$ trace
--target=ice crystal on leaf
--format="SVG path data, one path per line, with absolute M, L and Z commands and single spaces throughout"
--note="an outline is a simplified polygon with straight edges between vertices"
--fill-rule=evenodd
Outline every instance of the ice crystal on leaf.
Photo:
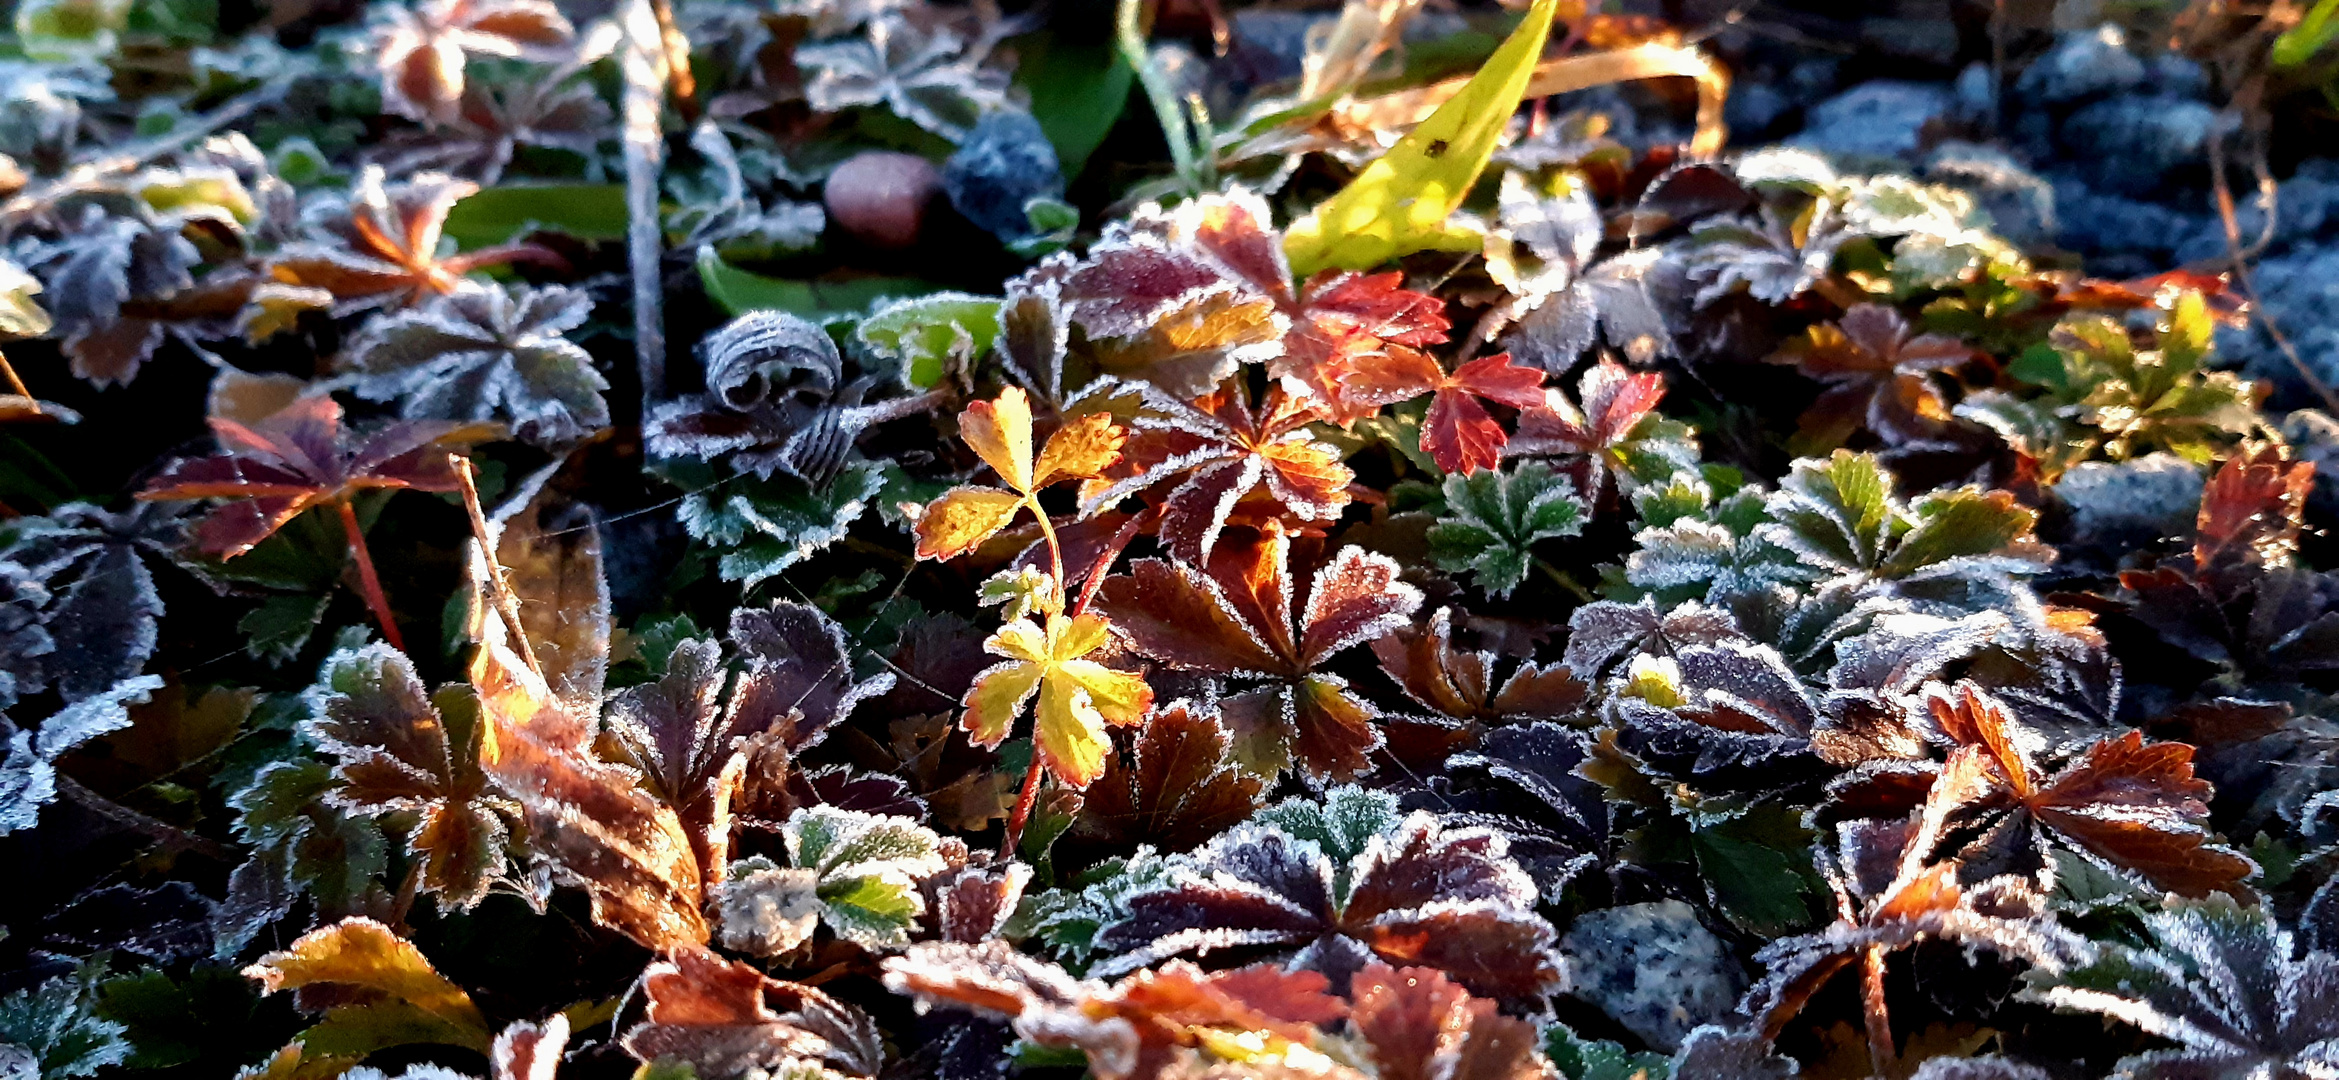
M 448 122 L 457 119 L 466 89 L 466 63 L 469 55 L 557 59 L 575 34 L 571 25 L 553 4 L 539 0 L 417 0 L 413 7 L 390 6 L 376 41 L 384 108 L 417 121 Z
M 1105 580 L 1097 604 L 1138 652 L 1179 669 L 1270 683 L 1229 697 L 1219 704 L 1234 733 L 1236 757 L 1264 775 L 1296 765 L 1312 778 L 1347 778 L 1366 769 L 1368 754 L 1382 743 L 1377 710 L 1350 690 L 1344 678 L 1317 670 L 1334 654 L 1402 625 L 1420 604 L 1420 592 L 1399 580 L 1400 568 L 1393 560 L 1352 547 L 1339 550 L 1302 584 L 1292 565 L 1294 542 L 1272 530 L 1248 544 L 1221 543 L 1201 567 L 1157 559 L 1137 560 L 1126 574 Z
M 1587 369 L 1579 381 L 1577 401 L 1572 402 L 1559 390 L 1548 391 L 1542 404 L 1522 411 L 1516 434 L 1504 449 L 1507 456 L 1558 456 L 1580 492 L 1597 501 L 1606 499 L 1614 482 L 1628 489 L 1659 480 L 1695 463 L 1697 454 L 1687 426 L 1654 413 L 1667 391 L 1663 377 L 1653 372 L 1636 372 L 1606 359 Z
M 1326 977 L 1314 972 L 1285 972 L 1268 965 L 1211 973 L 1179 961 L 1111 983 L 1077 979 L 1054 965 L 1022 955 L 1002 940 L 977 944 L 927 943 L 885 963 L 886 986 L 925 1005 L 942 1004 L 1012 1021 L 1017 1033 L 1034 1044 L 1080 1050 L 1099 1080 L 1155 1080 L 1178 1061 L 1181 1048 L 1243 1055 L 1235 1060 L 1275 1060 L 1313 1041 L 1318 1024 L 1330 1024 L 1348 1013 L 1345 1001 L 1326 993 Z
M 1312 399 L 1291 395 L 1276 385 L 1254 402 L 1235 380 L 1188 404 L 1148 397 L 1148 408 L 1132 420 L 1119 463 L 1102 480 L 1082 486 L 1083 505 L 1097 509 L 1139 492 L 1162 507 L 1158 534 L 1171 553 L 1190 564 L 1204 561 L 1227 528 L 1275 523 L 1294 533 L 1323 528 L 1336 520 L 1348 504 L 1354 474 L 1335 447 L 1315 438 L 1307 426 L 1323 417 Z
M 593 307 L 589 294 L 559 286 L 512 290 L 488 284 L 435 298 L 425 306 L 374 318 L 345 352 L 343 363 L 354 375 L 354 390 L 371 400 L 399 400 L 401 416 L 411 419 L 506 422 L 521 439 L 552 445 L 573 443 L 608 426 L 611 417 L 601 393 L 609 388 L 587 352 L 562 336 L 585 322 Z
M 331 806 L 368 817 L 402 812 L 416 815 L 407 837 L 408 853 L 421 863 L 419 886 L 461 909 L 476 905 L 505 870 L 507 822 L 517 809 L 490 789 L 479 762 L 484 732 L 476 705 L 459 686 L 430 695 L 404 654 L 379 644 L 334 654 L 307 695 L 311 714 L 303 729 L 339 762 L 334 773 L 341 784 L 326 797 Z
M 1431 562 L 1447 572 L 1470 572 L 1478 586 L 1494 596 L 1507 596 L 1526 580 L 1534 559 L 1529 550 L 1537 541 L 1580 534 L 1590 511 L 1569 480 L 1539 462 L 1527 462 L 1506 473 L 1489 470 L 1472 475 L 1449 474 L 1443 482 L 1447 513 L 1428 532 Z
M 646 969 L 641 983 L 646 1005 L 643 1020 L 626 1031 L 620 1041 L 625 1051 L 651 1068 L 660 1062 L 682 1062 L 699 1077 L 740 1076 L 754 1073 L 812 1080 L 864 1080 L 878 1075 L 886 1061 L 878 1028 L 861 1010 L 813 987 L 771 978 L 744 963 L 727 960 L 705 948 L 684 945 Z
M 1340 988 L 1374 959 L 1436 968 L 1479 994 L 1512 999 L 1554 992 L 1562 982 L 1551 925 L 1533 910 L 1538 888 L 1508 856 L 1506 841 L 1488 830 L 1449 826 L 1421 811 L 1367 833 L 1340 810 L 1354 799 L 1336 790 L 1324 803 L 1285 804 L 1223 834 L 1188 855 L 1172 859 L 1168 882 L 1127 897 L 1128 918 L 1104 927 L 1098 941 L 1122 954 L 1097 964 L 1098 973 L 1128 972 L 1171 956 L 1266 949 L 1281 956 L 1289 968 L 1322 971 Z
M 2112 1075 L 2123 1080 L 2161 1080 L 2205 1074 L 2310 1077 L 2339 1070 L 2339 957 L 2328 951 L 2302 951 L 2263 907 L 2243 907 L 2221 898 L 2179 904 L 2142 914 L 2146 937 L 2137 945 L 2108 943 L 2096 946 L 2084 960 L 2060 971 L 2032 971 L 2024 995 L 2066 1010 L 2095 1013 L 2176 1043 L 2176 1048 L 2153 1050 L 2121 1059 Z
M 1428 360 L 1416 350 L 1445 340 L 1448 324 L 1441 300 L 1401 287 L 1402 275 L 1324 271 L 1296 285 L 1264 199 L 1246 190 L 1200 196 L 1170 211 L 1149 204 L 1109 230 L 1063 278 L 1060 296 L 1074 324 L 1093 340 L 1107 343 L 1097 358 L 1104 371 L 1150 381 L 1175 397 L 1190 398 L 1210 392 L 1244 363 L 1264 362 L 1271 376 L 1296 380 L 1331 419 L 1346 422 L 1368 415 L 1375 404 L 1356 397 L 1349 382 L 1363 362 L 1415 371 Z

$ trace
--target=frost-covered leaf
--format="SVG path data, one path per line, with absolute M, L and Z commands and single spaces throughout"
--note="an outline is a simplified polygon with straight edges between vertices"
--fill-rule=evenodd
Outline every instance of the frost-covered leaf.
M 185 526 L 175 508 L 145 503 L 115 514 L 89 503 L 70 503 L 53 509 L 47 517 L 19 519 L 8 557 L 22 562 L 55 596 L 41 618 L 56 647 L 42 664 L 66 700 L 78 700 L 141 672 L 153 652 L 163 607 L 153 576 L 153 564 L 169 562 L 182 540 Z M 0 614 L 0 637 L 10 633 L 8 617 Z
M 1400 568 L 1394 560 L 1353 547 L 1343 548 L 1317 570 L 1302 592 L 1295 587 L 1290 540 L 1272 531 L 1250 545 L 1219 544 L 1203 568 L 1157 559 L 1136 560 L 1127 574 L 1107 579 L 1098 596 L 1099 607 L 1138 652 L 1180 669 L 1268 681 L 1267 685 L 1221 702 L 1222 715 L 1233 731 L 1236 755 L 1251 771 L 1269 775 L 1295 763 L 1313 778 L 1346 778 L 1367 768 L 1367 755 L 1382 742 L 1377 711 L 1350 692 L 1344 679 L 1318 671 L 1334 654 L 1402 626 L 1421 602 L 1419 591 L 1399 580 Z
M 912 387 L 931 388 L 948 378 L 965 379 L 974 360 L 989 351 L 1001 332 L 1001 300 L 960 293 L 942 292 L 880 305 L 858 324 L 854 335 L 863 345 L 899 365 L 899 377 Z
M 57 794 L 56 759 L 97 736 L 131 726 L 128 705 L 144 701 L 164 684 L 158 676 L 141 676 L 121 681 L 109 689 L 64 707 L 31 730 L 21 729 L 0 715 L 0 731 L 7 739 L 5 762 L 0 762 L 0 835 L 35 827 L 41 807 L 53 801 Z
M 1545 405 L 1542 370 L 1513 363 L 1507 353 L 1470 360 L 1448 373 L 1424 353 L 1401 351 L 1362 356 L 1341 383 L 1347 400 L 1361 406 L 1379 406 L 1404 401 L 1425 394 L 1435 395 L 1421 421 L 1420 448 L 1445 472 L 1473 473 L 1500 465 L 1509 436 L 1482 403 L 1482 399 L 1517 409 L 1539 409 Z
M 2243 907 L 2221 897 L 2204 902 L 2177 902 L 2142 915 L 2147 938 L 2139 945 L 2101 944 L 2084 961 L 2061 971 L 2034 971 L 2023 996 L 2072 1011 L 2088 1012 L 2131 1025 L 2177 1045 L 2121 1059 L 2113 1075 L 2130 1080 L 2171 1080 L 2181 1076 L 2253 1074 L 2311 1076 L 2339 1068 L 2339 957 L 2327 951 L 2302 951 L 2264 907 Z
M 812 108 L 825 112 L 880 105 L 923 128 L 953 141 L 966 137 L 981 114 L 1007 106 L 1008 75 L 985 64 L 994 40 L 987 34 L 971 42 L 951 27 L 890 10 L 871 17 L 862 35 L 802 46 L 796 50 L 795 61 L 806 73 L 804 93 Z
M 1028 702 L 1034 715 L 1034 746 L 1050 773 L 1070 788 L 1084 788 L 1102 776 L 1111 745 L 1105 726 L 1136 724 L 1152 708 L 1153 692 L 1141 676 L 1109 667 L 1087 657 L 1108 642 L 1107 621 L 1092 612 L 1071 619 L 1060 613 L 1008 623 L 985 642 L 985 650 L 1004 659 L 981 672 L 963 700 L 961 724 L 979 745 L 995 746 L 1004 740 Z
M 1314 1038 L 1316 1025 L 1329 1024 L 1347 1014 L 1346 1003 L 1326 993 L 1326 978 L 1314 972 L 1284 972 L 1263 964 L 1232 971 L 1205 972 L 1189 963 L 1175 962 L 1109 984 L 1076 978 L 1055 965 L 1020 954 L 1002 940 L 977 944 L 925 943 L 885 962 L 885 985 L 926 1005 L 942 1004 L 1013 1022 L 1017 1034 L 1034 1044 L 1079 1050 L 1099 1080 L 1143 1080 L 1163 1075 L 1182 1047 L 1238 1056 L 1234 1059 L 1271 1063 Z
M 1428 777 L 1422 790 L 1404 796 L 1408 809 L 1431 809 L 1443 814 L 1449 824 L 1482 827 L 1504 836 L 1513 859 L 1533 878 L 1545 899 L 1557 899 L 1573 877 L 1606 855 L 1610 846 L 1611 814 L 1602 787 L 1576 771 L 1588 761 L 1590 742 L 1582 733 L 1547 721 L 1495 729 L 1474 749 L 1448 757 L 1441 771 Z
M 245 553 L 310 507 L 335 502 L 365 490 L 409 488 L 440 493 L 460 490 L 450 454 L 464 444 L 490 436 L 493 427 L 407 420 L 360 435 L 343 428 L 341 407 L 327 395 L 304 398 L 253 426 L 215 417 L 209 422 L 224 451 L 211 457 L 181 460 L 164 469 L 139 496 L 147 500 L 228 499 L 197 526 L 194 537 L 205 552 L 225 558 Z
M 1107 755 L 1101 778 L 1087 789 L 1080 814 L 1068 835 L 1081 841 L 1122 846 L 1143 842 L 1174 852 L 1188 850 L 1252 814 L 1262 803 L 1262 779 L 1243 770 L 1233 755 L 1232 738 L 1223 720 L 1212 710 L 1183 699 L 1155 712 L 1136 729 L 1126 751 Z
M 479 649 L 469 672 L 487 727 L 480 760 L 488 777 L 520 807 L 531 850 L 550 867 L 557 879 L 588 891 L 595 920 L 652 947 L 704 943 L 709 932 L 701 907 L 706 882 L 690 836 L 674 810 L 640 788 L 632 771 L 591 756 L 589 722 L 570 715 L 509 649 L 492 644 Z
M 1954 338 L 1939 334 L 1914 335 L 1897 309 L 1872 303 L 1855 304 L 1835 323 L 1816 323 L 1769 360 L 1790 365 L 1828 387 L 1799 419 L 1801 446 L 1811 451 L 1842 446 L 1856 431 L 1869 431 L 1889 446 L 1902 446 L 1940 438 L 1950 417 L 1949 404 L 1936 380 L 1936 374 L 1954 369 L 1974 357 L 1973 349 Z
M 810 986 L 769 978 L 748 964 L 727 960 L 704 948 L 685 945 L 645 970 L 642 984 L 646 1007 L 644 1020 L 625 1031 L 620 1043 L 628 1053 L 649 1067 L 661 1062 L 683 1062 L 698 1078 L 736 1077 L 757 1074 L 816 1080 L 875 1077 L 885 1065 L 884 1046 L 875 1024 L 859 1009 Z
M 1497 683 L 1498 658 L 1491 651 L 1461 651 L 1452 644 L 1453 611 L 1440 607 L 1425 628 L 1401 628 L 1369 642 L 1382 668 L 1413 701 L 1441 716 L 1459 720 L 1492 723 L 1522 719 L 1561 719 L 1576 713 L 1587 701 L 1590 688 L 1565 664 L 1540 665 L 1526 660 Z
M 862 813 L 818 805 L 795 812 L 781 828 L 792 863 L 816 875 L 815 894 L 822 906 L 821 919 L 841 938 L 872 949 L 903 946 L 927 908 L 919 884 L 946 869 L 938 835 L 909 819 Z
M 1444 341 L 1449 325 L 1439 298 L 1404 288 L 1402 273 L 1360 274 L 1325 271 L 1294 285 L 1293 272 L 1263 197 L 1237 188 L 1196 198 L 1170 211 L 1150 203 L 1107 230 L 1082 261 L 1066 267 L 1059 292 L 1066 314 L 1093 341 L 1107 344 L 1095 357 L 1103 371 L 1152 383 L 1173 398 L 1189 399 L 1212 393 L 1245 362 L 1264 362 L 1273 377 L 1297 381 L 1304 404 L 1340 422 L 1350 422 L 1372 411 L 1371 404 L 1351 399 L 1346 383 L 1364 358 L 1417 367 L 1420 347 Z
M 101 1069 L 122 1064 L 133 1052 L 124 1025 L 94 1014 L 92 1006 L 99 969 L 93 965 L 69 974 L 55 976 L 0 998 L 0 1061 L 11 1080 L 57 1080 L 95 1075 Z
M 1989 755 L 1967 802 L 1947 809 L 1950 822 L 1986 833 L 1955 854 L 1980 874 L 2029 873 L 2050 888 L 2054 878 L 2051 844 L 2069 848 L 2117 875 L 2195 898 L 2217 891 L 2232 893 L 2258 869 L 2250 860 L 2217 842 L 2207 823 L 2209 784 L 2193 775 L 2193 746 L 2174 742 L 2145 743 L 2138 731 L 2095 740 L 2053 772 L 2042 766 L 2035 743 L 1996 699 L 1968 683 L 1953 691 L 1938 691 L 1927 698 L 1937 728 L 1954 743 Z
M 1351 981 L 1350 1030 L 1368 1045 L 1380 1076 L 1391 1080 L 1465 1075 L 1484 1080 L 1535 1080 L 1547 1074 L 1538 1058 L 1538 1035 L 1532 1023 L 1502 1014 L 1494 1001 L 1474 996 L 1433 967 L 1396 968 L 1377 962 L 1366 965 Z
M 1686 425 L 1667 420 L 1654 411 L 1666 393 L 1665 381 L 1657 372 L 1636 372 L 1605 358 L 1583 373 L 1575 403 L 1557 388 L 1546 393 L 1544 406 L 1525 410 L 1505 454 L 1512 456 L 1557 456 L 1567 460 L 1569 473 L 1589 498 L 1605 500 L 1612 476 L 1627 489 L 1658 481 L 1696 463 L 1697 449 Z
M 1449 474 L 1443 483 L 1448 514 L 1429 528 L 1430 560 L 1441 569 L 1457 573 L 1468 571 L 1480 587 L 1494 596 L 1507 596 L 1525 580 L 1533 563 L 1532 547 L 1537 541 L 1579 535 L 1590 512 L 1571 481 L 1540 462 L 1526 462 L 1507 472 L 1487 471 L 1472 475 Z
M 1255 404 L 1241 386 L 1231 381 L 1190 404 L 1148 397 L 1146 410 L 1131 421 L 1122 457 L 1103 480 L 1082 486 L 1082 504 L 1092 510 L 1111 505 L 1130 494 L 1143 493 L 1163 506 L 1157 533 L 1172 554 L 1191 564 L 1203 561 L 1228 527 L 1276 524 L 1295 532 L 1322 528 L 1337 520 L 1351 498 L 1348 487 L 1355 477 L 1335 447 L 1314 438 L 1307 425 L 1321 418 L 1315 406 L 1273 385 Z
M 1929 863 L 1926 856 L 1940 841 L 1948 811 L 1968 799 L 1987 766 L 1982 750 L 1971 748 L 1954 753 L 1919 811 L 1906 820 L 1846 825 L 1835 838 L 1823 838 L 1816 860 L 1837 896 L 1838 919 L 1816 932 L 1773 940 L 1755 954 L 1768 973 L 1748 991 L 1740 1010 L 1762 1023 L 1764 1036 L 1773 1037 L 1838 973 L 1858 965 L 1862 978 L 1862 1002 L 1872 1064 L 1882 1073 L 1897 1057 L 1886 1002 L 1886 958 L 1925 939 L 1939 939 L 2025 961 L 2050 972 L 2080 951 L 2082 941 L 2044 916 L 2044 899 L 2018 878 L 1995 878 L 1968 888 L 1960 884 L 1957 861 Z
M 1504 839 L 1483 829 L 1448 827 L 1421 811 L 1358 837 L 1334 805 L 1345 798 L 1338 789 L 1322 804 L 1272 809 L 1172 862 L 1168 882 L 1127 898 L 1128 918 L 1104 927 L 1098 943 L 1123 953 L 1096 966 L 1098 973 L 1127 972 L 1173 955 L 1237 948 L 1275 950 L 1292 966 L 1324 972 L 1338 988 L 1374 959 L 1437 968 L 1478 993 L 1496 997 L 1529 997 L 1555 989 L 1561 979 L 1551 926 L 1533 911 L 1537 887 L 1508 857 Z M 1278 819 L 1319 822 L 1330 840 L 1356 840 L 1359 850 L 1340 863 L 1338 849 L 1290 831 Z
M 469 994 L 440 974 L 418 948 L 373 919 L 351 917 L 308 933 L 281 951 L 266 954 L 242 972 L 266 994 L 298 990 L 301 1002 L 324 1015 L 297 1038 L 306 1054 L 358 1058 L 376 1050 L 413 1043 L 441 1043 L 486 1052 L 493 1035 Z
M 14 705 L 19 698 L 37 694 L 46 687 L 56 644 L 53 636 L 43 624 L 43 608 L 49 604 L 50 594 L 37 577 L 16 561 L 0 559 L 0 711 Z
M 750 590 L 841 539 L 885 485 L 882 469 L 869 462 L 848 462 L 828 482 L 817 486 L 792 476 L 739 477 L 685 494 L 677 514 L 691 537 L 724 550 L 717 566 L 722 577 Z
M 382 25 L 376 30 L 373 55 L 379 65 L 382 100 L 387 110 L 422 122 L 456 120 L 466 87 L 465 72 L 467 55 L 556 59 L 575 33 L 554 5 L 541 0 L 420 0 L 412 6 L 387 7 Z
M 1829 458 L 1800 459 L 1764 504 L 1771 522 L 1756 528 L 1760 538 L 1787 551 L 1812 570 L 1830 577 L 1861 575 L 1889 579 L 2032 571 L 2051 560 L 2053 551 L 2037 541 L 2031 531 L 2038 515 L 2004 491 L 1983 492 L 1970 488 L 1931 492 L 1905 505 L 1894 492 L 1896 478 L 1871 455 L 1838 450 Z
M 379 401 L 398 400 L 401 416 L 411 420 L 502 421 L 521 439 L 548 445 L 568 444 L 607 427 L 611 416 L 601 393 L 609 388 L 587 352 L 562 336 L 586 322 L 593 306 L 590 294 L 560 286 L 508 290 L 500 284 L 488 284 L 435 298 L 425 306 L 375 317 L 346 349 L 340 363 L 354 374 L 353 388 L 360 396 Z
M 288 244 L 269 257 L 266 270 L 279 283 L 329 293 L 336 315 L 380 307 L 400 308 L 478 285 L 464 276 L 473 270 L 522 258 L 542 261 L 552 256 L 541 249 L 519 245 L 448 255 L 440 251 L 447 215 L 456 202 L 479 191 L 477 185 L 438 173 L 421 173 L 392 186 L 380 166 L 366 166 L 346 200 L 321 202 L 305 214 L 314 224 L 317 239 Z M 498 0 L 504 2 L 551 11 L 542 0 Z M 473 0 L 424 0 L 433 4 L 468 6 Z
M 334 773 L 342 785 L 326 797 L 338 809 L 373 817 L 397 813 L 417 815 L 407 833 L 408 854 L 421 863 L 420 886 L 460 909 L 476 905 L 505 870 L 506 819 L 514 809 L 490 792 L 479 762 L 484 733 L 476 705 L 458 689 L 430 696 L 406 656 L 384 644 L 335 653 L 325 664 L 319 680 L 305 695 L 310 711 L 303 730 L 339 762 Z

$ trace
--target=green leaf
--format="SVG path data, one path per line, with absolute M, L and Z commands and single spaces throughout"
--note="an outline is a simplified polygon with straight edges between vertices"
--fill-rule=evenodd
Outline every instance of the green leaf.
M 542 185 L 505 185 L 484 189 L 457 202 L 446 216 L 444 231 L 463 251 L 507 243 L 536 230 L 556 231 L 586 241 L 614 241 L 624 239 L 628 221 L 623 185 L 573 183 Z
M 742 582 L 750 589 L 843 537 L 884 484 L 882 469 L 868 462 L 852 462 L 823 489 L 815 489 L 799 479 L 778 474 L 766 480 L 744 474 L 694 490 L 684 496 L 677 514 L 691 538 L 726 549 L 717 566 L 723 579 Z
M 245 654 L 275 665 L 293 660 L 305 646 L 323 616 L 331 598 L 329 594 L 293 594 L 269 595 L 238 621 L 237 628 L 245 637 Z
M 1507 473 L 1485 470 L 1470 475 L 1448 474 L 1443 485 L 1449 513 L 1427 531 L 1431 562 L 1447 572 L 1471 572 L 1480 588 L 1495 596 L 1506 596 L 1524 581 L 1532 559 L 1530 548 L 1538 540 L 1578 535 L 1588 513 L 1570 481 L 1541 462 L 1528 462 Z
M 1523 21 L 1464 88 L 1330 199 L 1296 223 L 1286 232 L 1285 249 L 1294 275 L 1305 278 L 1324 268 L 1367 270 L 1411 252 L 1426 250 L 1476 250 L 1479 238 L 1448 223 L 1490 159 L 1529 82 L 1544 45 L 1556 7 L 1556 0 L 1537 0 Z
M 1136 73 L 1114 48 L 1102 40 L 1092 43 L 1063 41 L 1053 30 L 1040 30 L 1010 40 L 1016 56 L 1014 82 L 1030 96 L 1030 110 L 1056 152 L 1065 181 L 1075 180 L 1125 110 Z
M 2276 38 L 2270 53 L 2271 60 L 2277 67 L 2294 67 L 2305 64 L 2339 35 L 2339 0 L 2318 0 L 2297 23 Z
M 1701 877 L 1724 916 L 1746 932 L 1773 938 L 1803 930 L 1812 924 L 1812 903 L 1823 891 L 1808 861 L 1812 833 L 1802 827 L 1793 808 L 1763 803 L 1710 825 L 1692 823 L 1691 844 Z
M 127 28 L 131 6 L 130 0 L 21 0 L 17 8 L 14 25 L 22 53 L 35 60 L 53 62 L 90 62 L 107 56 L 114 52 L 120 32 Z
M 737 315 L 756 310 L 786 311 L 816 322 L 857 314 L 884 300 L 925 295 L 937 291 L 935 284 L 912 278 L 864 277 L 827 281 L 772 278 L 741 270 L 725 262 L 709 248 L 703 248 L 697 262 L 700 279 L 710 299 L 729 314 Z
M 2028 546 L 2034 542 L 2031 533 L 2037 517 L 2036 512 L 2018 503 L 2010 493 L 2002 491 L 1984 492 L 1965 488 L 1957 491 L 1931 493 L 1914 502 L 1911 511 L 1916 523 L 1878 568 L 1879 576 L 1900 577 L 1954 558 L 1986 555 L 2001 552 L 2017 544 Z
M 34 1076 L 41 1080 L 88 1076 L 107 1066 L 121 1064 L 131 1053 L 131 1045 L 123 1040 L 124 1026 L 96 1015 L 92 1009 L 92 992 L 102 969 L 86 963 L 73 974 L 55 976 L 34 988 L 19 990 L 0 999 L 0 1045 L 12 1044 L 30 1051 L 38 1068 Z
M 178 979 L 163 971 L 151 969 L 105 981 L 96 988 L 95 1014 L 125 1026 L 134 1048 L 123 1064 L 131 1070 L 165 1069 L 206 1061 L 217 1067 L 203 1070 L 220 1076 L 271 1048 L 272 1032 L 254 1026 L 259 1000 L 251 983 L 229 966 L 198 963 Z
M 1601 1039 L 1584 1039 L 1563 1023 L 1554 1022 L 1543 1031 L 1543 1052 L 1568 1080 L 1669 1080 L 1672 1061 L 1664 1055 L 1645 1051 L 1629 1051 L 1617 1042 Z
M 943 292 L 881 304 L 857 326 L 856 337 L 866 348 L 901 365 L 901 378 L 911 386 L 930 389 L 955 372 L 964 372 L 975 358 L 987 353 L 1001 332 L 1000 299 L 955 292 Z
M 872 949 L 904 946 L 925 906 L 918 883 L 946 869 L 939 835 L 906 817 L 870 814 L 817 804 L 794 812 L 781 828 L 792 865 L 817 872 L 819 879 L 815 892 L 823 904 L 822 919 L 840 938 Z

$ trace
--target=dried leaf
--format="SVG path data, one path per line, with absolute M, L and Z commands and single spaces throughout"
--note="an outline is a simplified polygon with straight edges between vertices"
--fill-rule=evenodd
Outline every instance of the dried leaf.
M 469 994 L 439 974 L 417 948 L 372 919 L 350 918 L 308 933 L 283 951 L 269 953 L 242 972 L 259 983 L 262 994 L 300 990 L 303 1002 L 319 1001 L 325 1016 L 298 1036 L 305 1054 L 359 1058 L 378 1049 L 418 1042 L 449 1044 L 486 1052 L 493 1036 Z

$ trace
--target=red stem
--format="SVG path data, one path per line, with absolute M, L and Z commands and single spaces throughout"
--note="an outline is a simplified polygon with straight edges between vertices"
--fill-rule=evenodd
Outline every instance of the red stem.
M 1111 566 L 1152 515 L 1149 511 L 1134 515 L 1116 532 L 1085 576 L 1081 593 L 1070 614 L 1075 619 L 1085 612 L 1098 591 Z
M 1037 745 L 1037 735 L 1035 731 L 1031 761 L 1014 809 L 1005 829 L 1000 854 L 1002 859 L 1013 858 L 1025 827 L 1036 802 L 1037 793 L 1043 778 L 1043 761 Z
M 359 573 L 363 596 L 382 630 L 386 641 L 401 652 L 406 650 L 378 576 L 352 503 L 345 498 L 335 502 Z

